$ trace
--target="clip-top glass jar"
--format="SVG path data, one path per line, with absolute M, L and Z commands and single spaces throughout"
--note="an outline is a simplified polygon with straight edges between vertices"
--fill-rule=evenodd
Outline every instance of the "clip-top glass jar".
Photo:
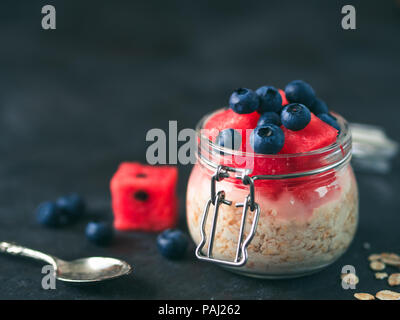
M 350 164 L 351 152 L 351 135 L 346 121 L 340 116 L 335 114 L 341 129 L 336 142 L 326 147 L 305 153 L 281 155 L 263 155 L 227 149 L 213 144 L 203 130 L 204 124 L 211 115 L 206 116 L 197 124 L 198 143 L 197 161 L 193 169 L 188 183 L 187 196 L 187 222 L 192 237 L 197 245 L 196 254 L 199 259 L 214 262 L 235 272 L 254 277 L 269 278 L 284 278 L 295 277 L 315 272 L 329 265 L 342 255 L 349 246 L 356 231 L 358 219 L 358 194 L 356 181 Z

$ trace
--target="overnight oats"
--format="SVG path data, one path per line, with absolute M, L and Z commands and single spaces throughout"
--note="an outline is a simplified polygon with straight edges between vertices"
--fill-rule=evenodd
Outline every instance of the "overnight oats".
M 332 263 L 345 252 L 354 237 L 358 220 L 358 195 L 356 181 L 350 164 L 351 152 L 351 135 L 346 122 L 340 115 L 330 113 L 324 102 L 316 98 L 311 87 L 302 81 L 292 81 L 283 91 L 270 87 L 262 87 L 255 92 L 248 89 L 238 89 L 231 95 L 230 108 L 218 110 L 202 119 L 197 127 L 199 141 L 197 159 L 188 183 L 187 196 L 187 222 L 191 235 L 197 246 L 196 254 L 199 259 L 214 262 L 233 271 L 250 276 L 268 278 L 296 277 L 317 271 Z

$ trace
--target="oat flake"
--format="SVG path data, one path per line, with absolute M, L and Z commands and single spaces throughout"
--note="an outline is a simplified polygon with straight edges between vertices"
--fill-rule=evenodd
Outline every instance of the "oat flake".
M 384 269 L 385 269 L 385 264 L 379 261 L 372 261 L 370 264 L 371 269 L 375 271 L 380 271 Z
M 376 292 L 376 297 L 380 300 L 400 300 L 400 293 L 388 290 L 382 290 L 377 293 Z
M 345 273 L 341 274 L 341 280 L 348 284 L 353 284 L 355 285 L 359 283 L 359 279 L 355 274 L 351 273 Z
M 381 259 L 381 255 L 379 254 L 371 254 L 368 258 L 369 262 L 370 261 L 380 260 Z
M 367 293 L 355 293 L 354 296 L 356 299 L 361 300 L 373 300 L 376 298 L 372 295 Z
M 375 278 L 380 280 L 384 279 L 388 277 L 388 274 L 385 272 L 379 272 L 375 273 Z
M 388 282 L 390 286 L 395 286 L 400 285 L 400 273 L 393 273 L 393 275 L 392 273 L 388 279 Z

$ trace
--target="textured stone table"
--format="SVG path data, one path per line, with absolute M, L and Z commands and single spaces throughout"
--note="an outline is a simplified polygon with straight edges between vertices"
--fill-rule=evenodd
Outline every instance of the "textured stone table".
M 399 123 L 400 35 L 400 11 L 389 1 L 376 6 L 373 1 L 352 1 L 357 10 L 357 31 L 343 31 L 340 26 L 342 4 L 311 2 L 307 5 L 292 1 L 283 5 L 281 1 L 257 2 L 220 1 L 212 5 L 183 1 L 172 1 L 138 5 L 129 2 L 89 1 L 83 2 L 53 1 L 57 10 L 57 30 L 45 31 L 40 28 L 41 7 L 32 1 L 20 2 L 2 1 L 0 5 L 0 160 L 0 240 L 11 240 L 68 259 L 91 255 L 103 255 L 124 258 L 134 266 L 135 272 L 130 277 L 94 286 L 72 286 L 57 282 L 57 290 L 41 290 L 41 264 L 0 255 L 0 299 L 232 299 L 351 299 L 354 292 L 340 288 L 339 272 L 344 264 L 354 265 L 360 278 L 357 291 L 375 292 L 388 286 L 374 278 L 366 259 L 370 252 L 399 251 L 400 198 L 398 194 L 400 181 L 399 160 L 395 161 L 393 172 L 387 176 L 365 173 L 357 173 L 361 196 L 359 229 L 351 248 L 339 261 L 318 274 L 294 280 L 266 281 L 244 278 L 222 270 L 213 265 L 196 261 L 192 253 L 182 263 L 163 260 L 157 253 L 154 234 L 136 233 L 120 233 L 114 246 L 102 249 L 89 244 L 84 237 L 85 222 L 95 218 L 111 219 L 108 183 L 119 162 L 126 160 L 145 161 L 145 133 L 152 128 L 168 129 L 168 120 L 177 120 L 179 128 L 194 127 L 201 115 L 225 104 L 231 91 L 240 86 L 255 88 L 266 83 L 282 87 L 291 79 L 302 78 L 310 82 L 331 107 L 352 121 L 384 125 L 391 137 L 400 141 Z M 71 191 L 77 191 L 86 197 L 91 211 L 85 219 L 72 227 L 60 230 L 43 229 L 35 223 L 33 210 L 41 201 L 55 198 Z M 182 165 L 179 169 L 180 227 L 185 229 L 185 185 L 191 168 Z M 363 248 L 365 241 L 371 245 L 370 251 Z

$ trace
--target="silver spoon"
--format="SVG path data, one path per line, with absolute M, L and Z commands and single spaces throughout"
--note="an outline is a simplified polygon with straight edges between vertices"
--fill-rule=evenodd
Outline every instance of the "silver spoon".
M 36 260 L 43 261 L 53 266 L 57 280 L 80 283 L 96 282 L 119 277 L 130 273 L 132 269 L 130 265 L 124 261 L 112 258 L 102 257 L 92 257 L 79 259 L 71 261 L 65 261 L 53 256 L 12 243 L 4 242 L 0 242 L 0 252 L 16 256 L 20 256 L 32 258 Z

